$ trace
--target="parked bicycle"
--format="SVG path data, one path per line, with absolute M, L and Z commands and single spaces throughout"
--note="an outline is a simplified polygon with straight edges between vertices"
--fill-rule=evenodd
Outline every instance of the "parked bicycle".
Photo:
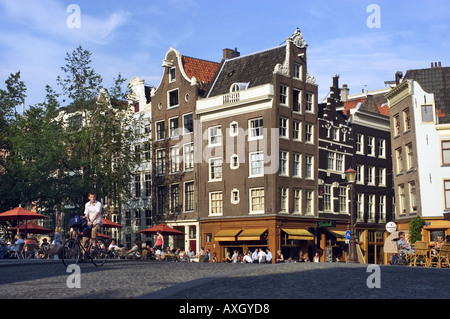
M 83 231 L 87 226 L 87 221 L 83 218 L 80 219 L 68 226 L 75 230 L 75 238 L 70 238 L 65 241 L 62 248 L 62 260 L 65 266 L 67 267 L 72 264 L 78 264 L 80 261 L 90 259 L 93 264 L 98 267 L 104 265 L 107 257 L 107 250 L 105 242 L 101 238 L 97 238 L 94 242 L 87 240 L 84 245 L 82 243 Z

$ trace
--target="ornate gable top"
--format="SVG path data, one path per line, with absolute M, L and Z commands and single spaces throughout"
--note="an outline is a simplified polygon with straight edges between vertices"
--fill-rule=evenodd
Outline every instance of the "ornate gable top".
M 293 35 L 286 40 L 288 40 L 292 41 L 296 46 L 300 48 L 304 48 L 308 46 L 307 45 L 299 28 L 297 28 Z

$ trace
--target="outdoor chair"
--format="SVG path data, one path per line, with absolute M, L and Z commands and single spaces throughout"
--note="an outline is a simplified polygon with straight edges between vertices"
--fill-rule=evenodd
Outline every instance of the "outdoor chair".
M 38 245 L 34 244 L 26 244 L 25 247 L 24 251 L 25 255 L 25 258 L 35 258 L 36 254 L 38 251 Z
M 22 242 L 19 246 L 19 250 L 17 251 L 11 251 L 11 258 L 24 259 L 23 249 L 25 244 L 23 243 Z
M 429 254 L 428 242 L 422 241 L 417 241 L 414 245 L 414 251 L 412 254 L 410 261 L 410 265 L 413 266 L 417 266 L 419 261 L 422 266 L 428 266 L 430 261 Z
M 444 266 L 449 267 L 450 248 L 450 244 L 444 244 L 436 253 L 435 255 L 432 255 L 431 259 L 430 266 L 435 266 L 439 268 L 440 268 Z

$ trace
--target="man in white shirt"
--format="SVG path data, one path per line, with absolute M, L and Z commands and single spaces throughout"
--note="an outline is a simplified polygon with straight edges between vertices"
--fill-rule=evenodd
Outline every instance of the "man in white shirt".
M 252 255 L 252 259 L 254 263 L 257 262 L 258 258 L 258 248 L 256 248 Z
M 263 249 L 259 249 L 258 258 L 259 263 L 264 263 L 266 262 L 266 258 L 267 256 Z
M 99 232 L 102 225 L 102 204 L 96 200 L 96 194 L 91 192 L 88 197 L 90 201 L 85 204 L 84 216 L 88 222 L 88 226 L 91 226 L 91 231 L 89 235 L 89 232 L 83 235 L 83 246 L 89 237 L 91 237 L 91 240 L 93 243 L 96 238 L 97 240 L 97 233 Z
M 251 257 L 251 253 L 249 250 L 248 253 L 244 255 L 243 260 L 244 263 L 252 263 L 253 261 Z
M 266 255 L 266 261 L 267 263 L 271 263 L 272 258 L 272 254 L 269 248 L 268 249 L 267 247 L 266 252 L 267 257 Z

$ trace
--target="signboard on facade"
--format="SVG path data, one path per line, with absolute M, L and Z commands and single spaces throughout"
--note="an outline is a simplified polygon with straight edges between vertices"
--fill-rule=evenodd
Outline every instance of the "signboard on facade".
M 336 221 L 332 220 L 328 221 L 318 221 L 316 226 L 317 228 L 321 228 L 336 227 Z

